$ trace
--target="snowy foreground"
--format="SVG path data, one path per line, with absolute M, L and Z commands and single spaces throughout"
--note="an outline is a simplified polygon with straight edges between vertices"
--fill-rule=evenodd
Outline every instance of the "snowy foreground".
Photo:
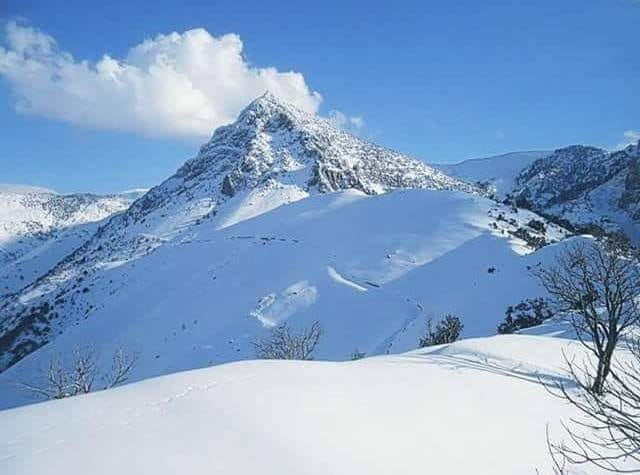
M 519 474 L 552 473 L 545 437 L 547 423 L 552 434 L 562 435 L 560 422 L 576 414 L 564 402 L 550 395 L 538 380 L 557 381 L 562 377 L 562 348 L 570 355 L 582 350 L 575 341 L 545 336 L 514 335 L 464 340 L 453 344 L 391 356 L 374 357 L 352 362 L 250 361 L 173 374 L 85 396 L 0 411 L 0 472 L 4 475 L 89 473 L 94 474 L 375 474 L 456 473 Z M 576 473 L 594 473 L 590 467 L 584 467 Z

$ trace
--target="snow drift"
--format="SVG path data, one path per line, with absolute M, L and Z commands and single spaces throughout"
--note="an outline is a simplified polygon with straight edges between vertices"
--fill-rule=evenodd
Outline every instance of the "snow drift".
M 97 393 L 0 412 L 0 470 L 4 475 L 67 474 L 71 469 L 93 474 L 251 474 L 408 474 L 421 472 L 456 474 L 483 473 L 500 474 L 553 473 L 546 443 L 547 423 L 552 437 L 562 436 L 560 422 L 576 415 L 565 402 L 549 394 L 540 382 L 563 382 L 562 353 L 581 355 L 581 346 L 573 341 L 537 336 L 512 335 L 461 341 L 454 344 L 402 354 L 341 363 L 264 361 L 241 362 L 157 378 Z M 598 473 L 591 467 L 583 467 L 583 473 Z

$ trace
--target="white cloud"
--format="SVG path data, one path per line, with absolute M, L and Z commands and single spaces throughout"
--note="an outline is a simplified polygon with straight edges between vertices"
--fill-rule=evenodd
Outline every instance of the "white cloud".
M 630 130 L 626 130 L 623 135 L 626 140 L 629 141 L 626 143 L 635 143 L 640 140 L 640 131 Z
M 348 116 L 341 112 L 337 110 L 333 110 L 329 112 L 328 117 L 329 122 L 336 127 L 349 131 L 354 132 L 358 131 L 364 127 L 364 119 L 360 116 Z
M 200 139 L 209 137 L 214 128 L 233 121 L 244 106 L 267 90 L 306 111 L 316 113 L 322 100 L 321 95 L 309 88 L 302 73 L 279 71 L 275 67 L 260 68 L 251 66 L 242 55 L 243 43 L 238 35 L 232 34 L 215 37 L 202 28 L 159 36 L 132 47 L 124 58 L 117 59 L 105 54 L 98 62 L 79 61 L 59 48 L 54 38 L 34 28 L 10 22 L 5 27 L 5 47 L 0 47 L 0 73 L 9 83 L 16 97 L 16 107 L 18 111 L 91 127 L 129 131 L 152 136 L 190 137 Z M 363 123 L 360 117 L 349 117 L 345 123 L 356 126 Z
M 617 145 L 614 149 L 619 149 L 624 148 L 629 145 L 638 143 L 640 140 L 640 131 L 632 130 L 628 130 L 623 133 L 624 140 Z

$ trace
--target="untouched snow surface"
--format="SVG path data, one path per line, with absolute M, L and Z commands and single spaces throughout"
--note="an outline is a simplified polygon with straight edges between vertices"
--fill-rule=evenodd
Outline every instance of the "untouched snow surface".
M 467 340 L 448 345 L 396 355 L 345 362 L 252 361 L 236 363 L 161 377 L 98 393 L 0 412 L 0 474 L 13 475 L 86 473 L 94 475 L 163 474 L 272 474 L 276 475 L 377 474 L 520 474 L 553 473 L 546 445 L 546 424 L 553 438 L 562 436 L 560 423 L 575 415 L 570 406 L 548 393 L 539 381 L 563 381 L 562 350 L 569 356 L 581 354 L 581 347 L 574 341 L 541 336 L 510 335 Z M 583 467 L 574 473 L 599 473 L 592 467 Z
M 419 336 L 424 330 L 426 314 L 436 318 L 453 311 L 465 322 L 464 336 L 483 336 L 493 334 L 507 307 L 527 297 L 538 297 L 544 292 L 526 268 L 553 258 L 559 244 L 533 252 L 508 232 L 538 216 L 525 211 L 513 213 L 510 208 L 476 195 L 453 191 L 403 190 L 372 196 L 353 190 L 312 196 L 222 229 L 203 224 L 137 260 L 98 263 L 86 276 L 79 267 L 68 281 L 83 280 L 70 292 L 61 297 L 57 287 L 40 286 L 20 296 L 25 308 L 40 300 L 42 291 L 59 296 L 54 310 L 67 318 L 67 329 L 49 343 L 0 374 L 0 384 L 32 380 L 53 354 L 69 355 L 75 345 L 94 345 L 109 366 L 114 349 L 122 347 L 141 356 L 132 378 L 139 379 L 223 362 L 254 358 L 253 340 L 266 336 L 272 326 L 286 322 L 299 329 L 319 320 L 325 332 L 316 355 L 319 359 L 348 360 L 356 348 L 368 355 L 403 352 L 416 347 Z M 0 394 L 0 408 L 29 402 L 24 394 L 8 390 Z M 561 229 L 548 225 L 547 239 L 563 238 Z M 94 307 L 93 314 L 72 311 L 83 303 Z

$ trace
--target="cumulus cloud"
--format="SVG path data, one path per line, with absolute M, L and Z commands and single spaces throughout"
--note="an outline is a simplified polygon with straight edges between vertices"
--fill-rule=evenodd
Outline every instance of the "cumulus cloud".
M 337 110 L 333 110 L 329 112 L 328 117 L 329 122 L 336 127 L 349 131 L 356 132 L 360 130 L 364 127 L 364 119 L 360 116 L 348 116 L 341 112 Z
M 5 28 L 5 46 L 0 48 L 0 73 L 8 82 L 16 98 L 16 107 L 18 111 L 91 127 L 129 131 L 146 135 L 206 139 L 214 128 L 233 121 L 244 106 L 267 90 L 306 111 L 316 113 L 322 100 L 321 94 L 310 89 L 303 75 L 297 72 L 282 72 L 273 67 L 260 68 L 249 64 L 243 56 L 243 43 L 238 35 L 231 34 L 215 37 L 202 28 L 156 36 L 132 47 L 124 58 L 120 59 L 105 55 L 97 62 L 79 61 L 60 48 L 54 38 L 34 28 L 10 21 Z M 356 126 L 363 121 L 358 117 L 345 118 L 345 123 Z

